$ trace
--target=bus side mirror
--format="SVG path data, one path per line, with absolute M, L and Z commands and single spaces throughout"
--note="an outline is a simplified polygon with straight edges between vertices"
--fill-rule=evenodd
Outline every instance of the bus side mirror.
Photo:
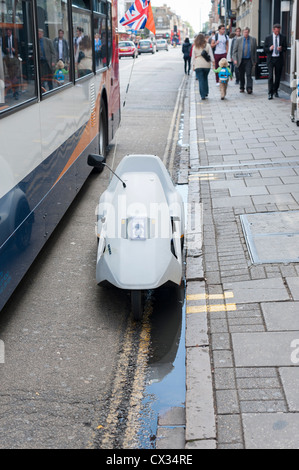
M 95 154 L 90 154 L 88 157 L 87 161 L 88 165 L 99 169 L 103 169 L 104 167 L 105 157 Z

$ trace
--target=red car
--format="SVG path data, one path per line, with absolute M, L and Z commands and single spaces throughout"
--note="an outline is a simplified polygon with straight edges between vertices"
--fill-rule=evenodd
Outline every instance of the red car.
M 138 54 L 137 49 L 135 45 L 132 41 L 120 41 L 119 44 L 119 58 L 126 57 L 138 58 Z

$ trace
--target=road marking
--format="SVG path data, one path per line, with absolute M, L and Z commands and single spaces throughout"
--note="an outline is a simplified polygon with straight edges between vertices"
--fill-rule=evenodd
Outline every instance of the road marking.
M 236 304 L 217 304 L 213 305 L 206 305 L 190 306 L 186 308 L 186 312 L 187 314 L 198 313 L 208 313 L 212 312 L 229 311 L 234 311 L 238 308 L 236 308 Z
M 100 433 L 101 443 L 101 449 L 109 449 L 113 448 L 115 438 L 118 437 L 118 428 L 119 424 L 118 415 L 118 411 L 124 398 L 124 394 L 128 392 L 127 373 L 134 352 L 136 340 L 135 336 L 138 326 L 134 321 L 130 319 L 125 334 L 122 350 L 120 354 L 112 390 L 108 415 L 105 423 L 96 427 Z M 126 418 L 126 428 L 123 439 L 122 448 L 132 448 L 132 443 L 136 442 L 136 438 L 139 426 L 140 411 L 142 404 L 143 393 L 145 386 L 145 380 L 150 346 L 151 330 L 149 319 L 153 309 L 152 304 L 149 300 L 145 306 L 144 316 L 139 337 L 139 343 L 136 361 L 136 365 L 134 369 L 134 376 L 129 403 L 127 407 L 128 413 Z M 87 447 L 95 447 L 92 443 Z
M 233 292 L 229 291 L 228 291 L 223 294 L 190 294 L 186 296 L 186 299 L 189 300 L 204 300 L 211 299 L 215 300 L 220 299 L 224 299 L 233 298 L 234 296 Z
M 171 155 L 168 169 L 171 173 L 172 169 L 173 161 L 176 147 L 178 138 L 179 126 L 180 121 L 179 117 L 181 113 L 182 103 L 181 99 L 182 93 L 185 88 L 184 86 L 185 80 L 185 76 L 184 76 L 180 85 L 175 106 L 169 131 L 167 139 L 167 143 L 162 161 L 166 167 L 166 165 L 171 144 L 172 144 Z M 174 132 L 176 137 L 173 136 Z
M 137 435 L 140 424 L 140 414 L 139 414 L 142 404 L 143 394 L 145 386 L 145 380 L 147 368 L 150 344 L 151 332 L 151 327 L 149 322 L 149 318 L 153 309 L 152 303 L 149 303 L 145 312 L 141 330 L 136 366 L 136 370 L 131 395 L 130 402 L 128 408 L 129 410 L 127 418 L 126 429 L 122 446 L 123 449 L 136 448 L 136 444 L 138 444 Z
M 101 442 L 101 448 L 105 449 L 109 449 L 113 448 L 113 442 L 116 436 L 118 421 L 118 415 L 117 411 L 122 400 L 123 395 L 123 391 L 126 385 L 127 373 L 131 352 L 133 345 L 133 335 L 134 331 L 131 323 L 125 333 L 123 348 L 121 353 L 119 359 L 112 391 L 112 397 L 108 414 L 105 425 L 103 428 L 103 436 Z

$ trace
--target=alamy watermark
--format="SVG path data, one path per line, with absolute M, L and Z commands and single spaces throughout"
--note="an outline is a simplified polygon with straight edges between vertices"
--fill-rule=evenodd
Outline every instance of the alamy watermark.
M 194 202 L 190 203 L 182 203 L 175 201 L 169 204 L 165 201 L 161 202 L 151 202 L 149 203 L 133 201 L 125 195 L 120 195 L 114 203 L 108 202 L 101 202 L 96 209 L 96 214 L 98 221 L 95 227 L 95 232 L 98 237 L 103 236 L 108 239 L 123 238 L 130 238 L 132 230 L 138 222 L 138 227 L 143 230 L 143 234 L 142 239 L 151 238 L 162 238 L 160 239 L 178 238 L 185 234 L 185 244 L 190 249 L 194 245 L 198 247 L 198 239 L 197 235 L 201 233 L 202 219 L 202 204 Z
M 291 360 L 292 364 L 299 364 L 299 339 L 295 339 L 291 342 L 290 346 L 291 348 L 295 348 L 294 349 L 291 354 Z
M 4 343 L 1 339 L 0 341 L 0 364 L 5 362 L 5 348 Z
M 295 104 L 296 103 L 298 103 L 299 99 L 299 79 L 293 79 L 291 83 L 291 89 L 293 90 L 291 94 L 291 102 Z

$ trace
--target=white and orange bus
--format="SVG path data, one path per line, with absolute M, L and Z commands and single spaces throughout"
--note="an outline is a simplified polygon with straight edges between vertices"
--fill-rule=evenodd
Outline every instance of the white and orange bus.
M 119 125 L 120 119 L 120 100 L 117 25 L 117 0 L 2 0 L 0 4 L 0 310 L 3 307 L 71 203 L 91 171 L 86 159 L 90 153 L 107 154 L 107 148 Z

